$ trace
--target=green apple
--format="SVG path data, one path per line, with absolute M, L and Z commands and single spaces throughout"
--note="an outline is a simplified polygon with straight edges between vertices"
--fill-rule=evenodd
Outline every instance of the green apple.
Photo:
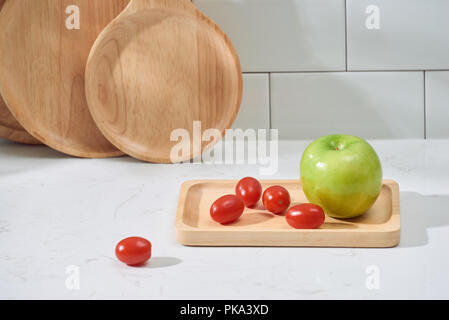
M 304 193 L 310 202 L 321 206 L 328 216 L 339 218 L 351 218 L 359 216 L 366 212 L 375 202 L 380 192 L 382 184 L 382 167 L 377 154 L 369 143 L 358 137 L 347 135 L 330 135 L 318 139 L 309 145 L 302 156 L 300 168 L 301 177 Z

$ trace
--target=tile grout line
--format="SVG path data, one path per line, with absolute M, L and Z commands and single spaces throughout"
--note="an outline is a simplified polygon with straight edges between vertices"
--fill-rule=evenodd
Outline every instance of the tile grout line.
M 397 70 L 391 69 L 389 70 L 347 70 L 349 71 L 342 70 L 338 70 L 316 71 L 259 71 L 241 72 L 244 74 L 300 74 L 321 73 L 370 73 L 393 72 L 445 72 L 449 71 L 449 69 L 419 69 L 401 70 Z
M 269 138 L 271 139 L 272 120 L 272 102 L 271 85 L 271 73 L 268 73 L 268 91 L 269 109 Z
M 348 69 L 348 26 L 347 7 L 347 0 L 344 0 L 344 6 L 345 24 L 345 70 L 347 73 Z
M 427 110 L 426 91 L 426 71 L 423 71 L 423 89 L 424 107 L 424 139 L 427 140 Z

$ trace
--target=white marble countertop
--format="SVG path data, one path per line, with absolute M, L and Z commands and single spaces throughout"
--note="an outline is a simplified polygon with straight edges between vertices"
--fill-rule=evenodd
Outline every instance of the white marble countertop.
M 315 248 L 202 248 L 184 247 L 176 242 L 174 224 L 180 183 L 192 179 L 236 179 L 249 175 L 260 177 L 257 165 L 158 165 L 143 163 L 127 157 L 102 160 L 74 159 L 43 147 L 23 146 L 0 140 L 0 298 L 77 299 L 81 298 L 205 299 L 332 299 L 449 298 L 449 140 L 371 141 L 382 160 L 385 177 L 398 181 L 401 188 L 401 209 L 402 231 L 400 246 L 388 249 Z M 141 268 L 129 268 L 115 259 L 114 245 L 125 236 L 142 235 L 154 243 L 151 263 Z M 271 179 L 297 179 L 300 155 L 307 143 L 299 141 L 280 142 L 279 171 Z M 366 286 L 373 271 L 378 275 L 379 287 Z M 80 287 L 76 289 L 76 277 L 78 270 Z

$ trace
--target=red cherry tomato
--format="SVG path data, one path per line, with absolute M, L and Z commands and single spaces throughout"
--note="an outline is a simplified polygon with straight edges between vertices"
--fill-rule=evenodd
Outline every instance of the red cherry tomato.
M 306 204 L 301 204 L 293 207 L 289 209 L 286 215 L 286 219 L 288 224 L 294 228 L 299 229 L 317 229 L 323 224 L 325 219 L 325 215 L 323 210 L 320 206 L 313 204 L 308 203 Z
M 240 180 L 236 186 L 235 191 L 237 196 L 242 199 L 246 207 L 251 208 L 255 206 L 260 199 L 262 194 L 262 187 L 259 181 L 251 177 L 247 177 Z
M 115 251 L 117 258 L 121 261 L 128 265 L 132 266 L 136 266 L 141 265 L 148 261 L 151 257 L 151 251 L 152 247 L 151 243 L 147 240 L 143 238 L 139 237 L 130 237 L 120 241 L 117 245 Z
M 284 187 L 280 186 L 273 186 L 267 189 L 266 189 L 262 197 L 265 208 L 269 211 L 276 214 L 280 214 L 287 209 L 290 205 L 291 201 L 289 193 Z
M 212 205 L 210 209 L 210 214 L 213 220 L 219 223 L 223 224 L 227 224 L 235 221 L 243 214 L 244 208 L 244 204 L 243 200 L 238 197 L 234 195 L 226 195 L 221 197 L 215 201 Z

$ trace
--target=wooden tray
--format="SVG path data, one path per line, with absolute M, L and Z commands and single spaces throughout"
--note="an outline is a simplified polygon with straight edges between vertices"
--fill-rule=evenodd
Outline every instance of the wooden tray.
M 238 221 L 230 225 L 224 226 L 215 222 L 210 218 L 209 211 L 211 204 L 220 196 L 233 193 L 237 181 L 224 180 L 220 181 L 202 181 L 186 181 L 181 187 L 176 222 L 177 240 L 182 244 L 192 246 L 272 246 L 311 247 L 392 247 L 398 245 L 400 238 L 400 222 L 399 187 L 397 183 L 391 180 L 384 180 L 380 195 L 373 207 L 361 217 L 344 220 L 335 219 L 327 216 L 324 225 L 318 230 L 297 230 L 290 227 L 286 222 L 284 216 L 277 216 L 265 211 L 262 207 L 255 209 L 247 209 Z M 282 185 L 289 190 L 292 200 L 292 205 L 307 202 L 300 181 L 294 180 L 278 180 L 276 181 L 261 181 L 264 189 L 273 185 Z

